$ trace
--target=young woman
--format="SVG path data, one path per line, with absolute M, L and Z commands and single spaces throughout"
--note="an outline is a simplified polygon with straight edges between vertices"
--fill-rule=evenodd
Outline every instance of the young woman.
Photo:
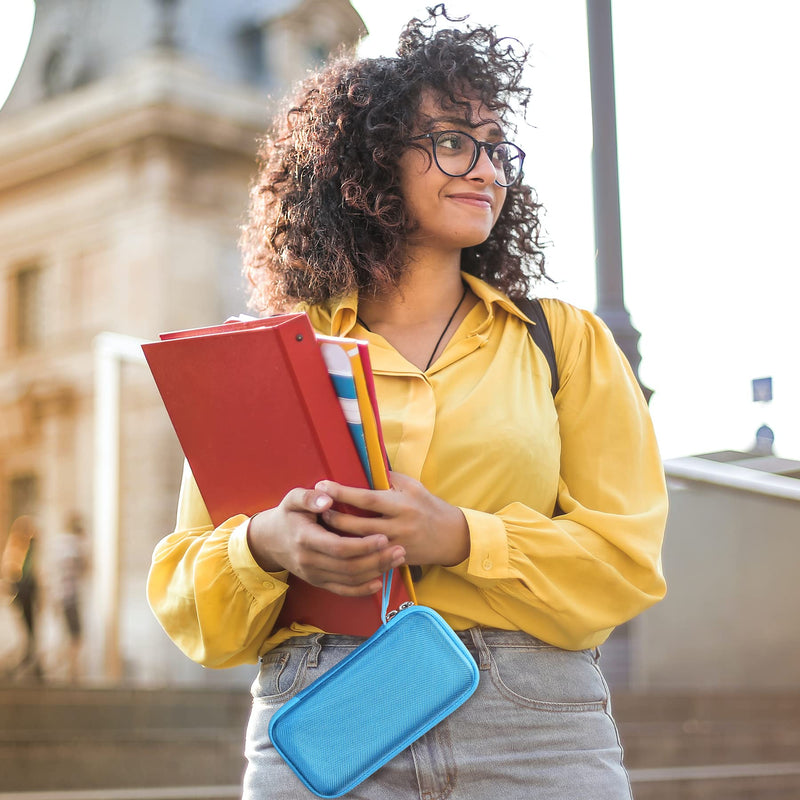
M 243 244 L 255 304 L 263 310 L 305 309 L 319 332 L 368 340 L 394 487 L 387 491 L 364 490 L 327 481 L 291 490 L 278 506 L 213 527 L 190 473 L 184 476 L 176 531 L 158 544 L 149 581 L 149 601 L 166 631 L 190 657 L 210 667 L 261 661 L 246 744 L 245 799 L 311 797 L 271 747 L 266 728 L 275 709 L 360 644 L 358 639 L 300 625 L 277 624 L 290 573 L 338 594 L 356 596 L 377 592 L 384 571 L 405 563 L 422 569 L 415 586 L 418 601 L 439 611 L 472 651 L 481 670 L 480 688 L 466 704 L 352 792 L 348 797 L 483 800 L 490 797 L 613 800 L 631 797 L 605 683 L 597 665 L 597 648 L 612 630 L 664 596 L 659 554 L 667 507 L 663 472 L 646 404 L 627 364 L 603 324 L 591 314 L 555 300 L 542 300 L 556 349 L 560 388 L 553 399 L 550 370 L 514 300 L 525 297 L 543 272 L 537 202 L 520 178 L 524 155 L 513 142 L 512 114 L 526 103 L 529 93 L 519 84 L 525 55 L 489 28 L 440 26 L 444 11 L 437 7 L 428 20 L 408 23 L 395 58 L 339 59 L 303 84 L 278 129 L 264 140 Z M 367 518 L 333 511 L 335 501 L 374 513 Z

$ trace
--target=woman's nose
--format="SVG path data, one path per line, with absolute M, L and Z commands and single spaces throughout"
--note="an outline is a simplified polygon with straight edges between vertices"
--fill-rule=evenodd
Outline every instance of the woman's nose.
M 480 146 L 478 158 L 472 170 L 468 173 L 468 177 L 472 179 L 479 179 L 493 184 L 497 177 L 497 172 L 493 162 L 489 155 L 487 146 Z

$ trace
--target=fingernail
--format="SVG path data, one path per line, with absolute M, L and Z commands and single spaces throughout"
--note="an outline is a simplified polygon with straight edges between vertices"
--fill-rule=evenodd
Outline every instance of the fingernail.
M 320 509 L 325 506 L 327 502 L 327 498 L 323 496 L 317 496 L 314 500 L 314 506 Z

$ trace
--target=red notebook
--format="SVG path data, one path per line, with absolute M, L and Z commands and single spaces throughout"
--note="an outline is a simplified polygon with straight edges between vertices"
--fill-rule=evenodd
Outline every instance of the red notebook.
M 161 341 L 143 345 L 144 354 L 201 494 L 215 526 L 237 514 L 252 514 L 277 505 L 291 487 L 313 487 L 318 480 L 329 479 L 348 485 L 368 488 L 368 483 L 307 315 L 287 314 L 269 318 L 161 334 Z M 306 623 L 333 633 L 367 636 L 380 625 L 380 594 L 364 598 L 345 598 L 312 586 L 292 575 L 279 624 Z M 390 609 L 410 600 L 410 582 L 405 568 L 402 581 L 394 581 Z

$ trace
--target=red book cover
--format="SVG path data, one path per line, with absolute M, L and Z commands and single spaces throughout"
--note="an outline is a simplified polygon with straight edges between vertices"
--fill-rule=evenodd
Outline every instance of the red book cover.
M 351 486 L 369 487 L 308 317 L 304 314 L 287 314 L 266 319 L 163 334 L 161 341 L 143 345 L 143 351 L 182 448 L 215 526 L 237 514 L 252 514 L 277 505 L 292 487 L 313 487 L 318 480 L 329 479 Z M 345 598 L 310 585 L 291 575 L 280 623 L 305 622 L 326 631 L 354 635 L 370 635 L 379 625 L 380 594 L 366 598 Z M 410 599 L 404 581 L 393 581 L 391 609 Z

